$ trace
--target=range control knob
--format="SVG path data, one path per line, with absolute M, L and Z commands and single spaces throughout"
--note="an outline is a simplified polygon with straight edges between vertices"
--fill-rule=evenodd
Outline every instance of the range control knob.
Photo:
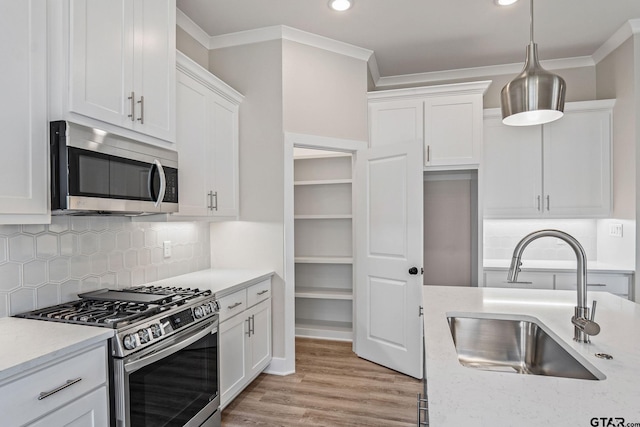
M 198 319 L 202 318 L 205 314 L 205 311 L 204 306 L 199 306 L 194 308 L 193 313 L 195 318 Z
M 130 335 L 125 335 L 123 338 L 123 343 L 124 347 L 128 350 L 132 350 L 136 348 L 138 346 L 135 334 L 128 334 Z
M 141 329 L 137 333 L 141 344 L 144 344 L 149 342 L 151 338 L 150 334 L 148 329 Z
M 155 338 L 159 338 L 162 334 L 162 329 L 160 325 L 161 324 L 155 323 L 157 324 L 153 324 L 150 326 L 152 337 Z

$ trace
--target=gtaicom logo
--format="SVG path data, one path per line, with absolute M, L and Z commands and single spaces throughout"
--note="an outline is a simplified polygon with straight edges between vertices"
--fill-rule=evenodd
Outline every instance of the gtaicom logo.
M 625 427 L 625 419 L 618 417 L 612 418 L 614 417 L 595 417 L 591 419 L 590 424 L 593 427 Z

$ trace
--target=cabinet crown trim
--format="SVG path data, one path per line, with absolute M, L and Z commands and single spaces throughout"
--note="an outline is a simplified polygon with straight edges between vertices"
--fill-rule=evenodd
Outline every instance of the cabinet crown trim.
M 244 96 L 219 78 L 204 68 L 180 51 L 176 51 L 176 63 L 177 69 L 198 81 L 219 95 L 231 102 L 236 104 L 240 104 L 244 100 Z
M 432 96 L 472 95 L 474 94 L 483 95 L 486 91 L 492 82 L 491 80 L 483 81 L 430 86 L 411 88 L 395 89 L 369 92 L 367 94 L 369 102 L 384 101 L 390 98 L 395 100 L 402 99 L 422 98 Z

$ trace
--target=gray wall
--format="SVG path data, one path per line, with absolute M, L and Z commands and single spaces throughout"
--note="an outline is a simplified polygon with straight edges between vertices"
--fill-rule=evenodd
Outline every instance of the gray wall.
M 210 264 L 210 244 L 207 223 L 148 223 L 134 222 L 124 217 L 64 217 L 53 217 L 51 225 L 0 225 L 0 317 L 2 317 L 77 299 L 77 294 L 103 288 L 121 288 L 153 281 L 208 268 Z M 162 245 L 167 239 L 172 242 L 172 257 L 164 259 Z
M 185 54 L 204 68 L 208 70 L 209 54 L 208 49 L 203 46 L 180 27 L 176 26 L 176 46 L 177 50 Z

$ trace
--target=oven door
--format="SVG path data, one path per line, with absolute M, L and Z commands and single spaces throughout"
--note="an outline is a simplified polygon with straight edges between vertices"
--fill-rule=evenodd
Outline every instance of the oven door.
M 212 322 L 207 322 L 204 326 L 198 325 L 160 343 L 159 346 L 141 354 L 135 354 L 123 359 L 114 359 L 115 407 L 117 426 L 136 427 L 220 426 L 220 417 L 218 337 L 218 321 L 216 316 Z

